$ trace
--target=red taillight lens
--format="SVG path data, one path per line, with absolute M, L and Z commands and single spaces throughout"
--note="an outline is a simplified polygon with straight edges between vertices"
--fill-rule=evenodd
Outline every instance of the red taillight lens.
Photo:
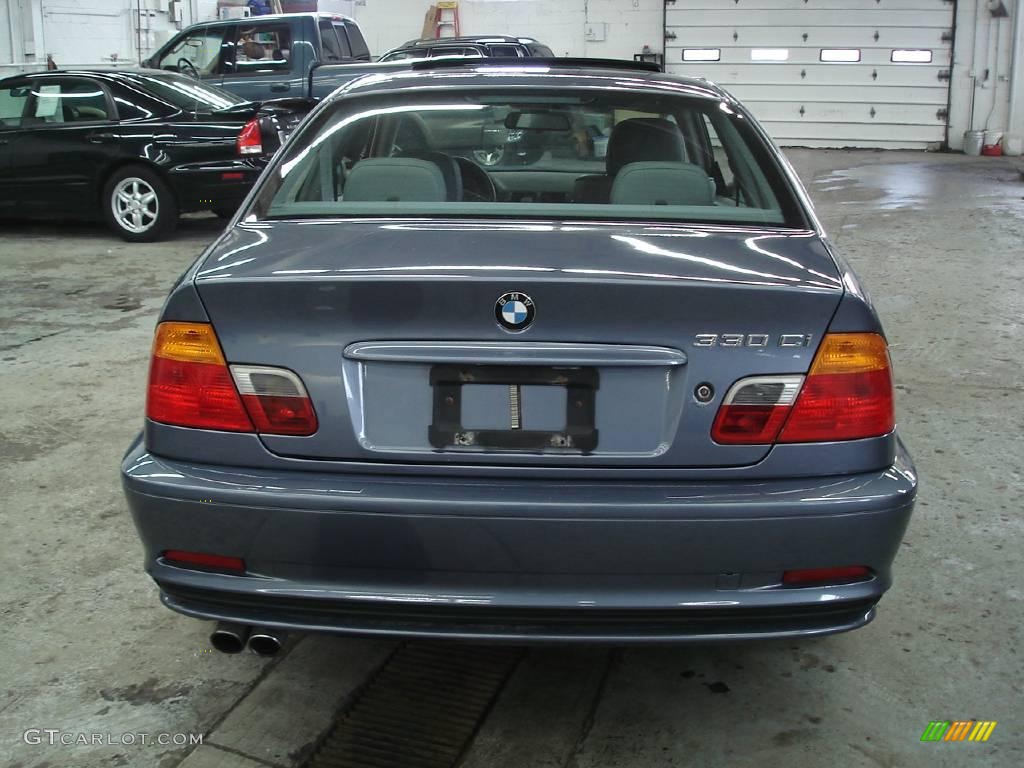
M 790 443 L 852 440 L 880 436 L 891 432 L 895 426 L 894 400 L 890 364 L 886 342 L 880 335 L 869 333 L 828 334 L 823 340 L 803 387 L 779 438 L 779 442 Z
M 263 153 L 262 140 L 259 118 L 252 118 L 245 125 L 239 135 L 236 142 L 237 150 L 239 155 L 258 155 Z
M 236 390 L 212 326 L 207 324 L 167 322 L 158 326 L 154 342 L 147 394 L 146 415 L 153 421 L 179 426 L 237 432 L 253 432 L 253 426 Z
M 864 566 L 846 566 L 841 567 L 789 570 L 783 573 L 783 584 L 787 586 L 799 587 L 833 585 L 868 580 L 872 575 L 871 570 Z
M 158 326 L 154 343 L 147 397 L 147 417 L 154 421 L 179 426 L 226 431 L 305 436 L 315 433 L 318 426 L 315 412 L 301 379 L 291 371 L 282 368 L 227 365 L 212 326 L 208 324 L 167 322 Z
M 219 555 L 178 550 L 166 550 L 161 555 L 164 560 L 173 565 L 193 566 L 236 573 L 241 573 L 245 571 L 245 564 L 242 558 Z
M 881 436 L 891 432 L 895 426 L 892 380 L 886 341 L 879 335 L 871 333 L 841 333 L 825 335 L 807 376 L 752 377 L 740 380 L 728 392 L 712 426 L 712 438 L 719 444 L 762 444 L 841 441 Z
M 264 434 L 303 436 L 313 435 L 317 430 L 318 425 L 314 409 L 302 382 L 297 375 L 287 369 L 264 367 L 232 365 L 231 372 L 246 409 L 258 432 Z
M 729 390 L 717 415 L 712 430 L 712 438 L 719 444 L 770 444 L 774 442 L 788 415 L 803 380 L 803 375 L 769 377 L 752 377 L 739 381 Z

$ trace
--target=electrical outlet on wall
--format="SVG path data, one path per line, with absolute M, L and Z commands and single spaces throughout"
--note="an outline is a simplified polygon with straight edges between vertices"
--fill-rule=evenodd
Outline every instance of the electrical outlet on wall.
M 585 40 L 589 42 L 595 42 L 604 41 L 606 38 L 606 23 L 600 22 L 590 23 L 585 24 Z

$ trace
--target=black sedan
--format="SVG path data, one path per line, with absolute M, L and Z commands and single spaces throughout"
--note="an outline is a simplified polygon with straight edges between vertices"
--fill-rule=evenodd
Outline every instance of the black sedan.
M 36 72 L 0 80 L 0 216 L 26 218 L 103 218 L 115 232 L 128 241 L 153 241 L 169 235 L 181 213 L 208 209 L 223 217 L 231 215 L 260 173 L 262 148 L 256 104 L 175 73 L 143 70 Z

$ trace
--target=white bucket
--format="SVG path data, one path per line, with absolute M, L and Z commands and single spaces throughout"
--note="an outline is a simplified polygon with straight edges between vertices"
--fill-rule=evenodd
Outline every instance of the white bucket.
M 1003 137 L 1003 151 L 1004 155 L 1013 156 L 1018 156 L 1024 153 L 1024 135 L 1020 134 L 1005 134 Z
M 964 139 L 963 150 L 965 154 L 977 156 L 980 155 L 986 132 L 978 130 L 969 130 L 964 132 Z

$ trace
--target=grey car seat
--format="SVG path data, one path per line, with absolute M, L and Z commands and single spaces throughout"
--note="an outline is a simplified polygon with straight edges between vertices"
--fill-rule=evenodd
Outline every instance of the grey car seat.
M 669 120 L 658 118 L 631 118 L 618 123 L 613 129 L 609 140 L 606 158 L 606 174 L 579 177 L 574 184 L 573 200 L 578 203 L 609 203 L 614 179 L 622 168 L 632 163 L 656 161 L 671 162 L 682 162 L 685 158 L 683 138 L 678 126 Z
M 343 193 L 345 201 L 356 202 L 384 201 L 389 202 L 443 202 L 461 199 L 461 173 L 455 161 L 440 153 L 431 153 L 431 158 L 410 157 L 366 158 L 356 163 L 346 179 Z
M 715 182 L 701 166 L 685 162 L 663 162 L 656 161 L 630 163 L 621 169 L 615 177 L 609 198 L 612 204 L 629 205 L 709 205 L 714 204 Z

